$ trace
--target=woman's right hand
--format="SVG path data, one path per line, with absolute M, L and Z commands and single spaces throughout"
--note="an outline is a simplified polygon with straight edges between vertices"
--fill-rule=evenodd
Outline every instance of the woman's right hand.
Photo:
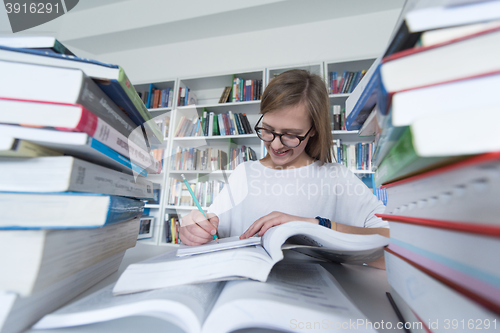
M 215 235 L 219 224 L 219 219 L 214 213 L 207 213 L 208 221 L 199 210 L 193 210 L 181 219 L 181 227 L 179 233 L 180 239 L 182 243 L 191 246 L 204 244 L 214 239 L 212 235 Z

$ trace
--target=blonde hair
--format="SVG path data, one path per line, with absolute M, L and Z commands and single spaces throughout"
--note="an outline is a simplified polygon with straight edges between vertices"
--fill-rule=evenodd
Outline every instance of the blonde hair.
M 329 107 L 329 101 L 326 86 L 321 77 L 304 70 L 294 69 L 282 73 L 273 79 L 266 88 L 262 96 L 260 109 L 260 113 L 264 114 L 292 106 L 303 104 L 307 109 L 315 134 L 309 138 L 305 151 L 310 157 L 323 163 L 332 163 L 332 151 L 333 141 Z

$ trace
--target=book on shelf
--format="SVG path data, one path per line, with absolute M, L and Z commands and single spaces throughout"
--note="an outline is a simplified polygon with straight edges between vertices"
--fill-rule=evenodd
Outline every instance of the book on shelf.
M 49 68 L 69 68 L 78 69 L 84 72 L 86 76 L 92 78 L 106 96 L 110 100 L 117 104 L 120 110 L 127 114 L 135 125 L 144 127 L 149 142 L 156 144 L 162 143 L 163 139 L 161 135 L 151 122 L 151 115 L 134 88 L 123 68 L 117 65 L 103 63 L 95 60 L 39 51 L 30 49 L 19 49 L 0 46 L 0 59 L 7 61 L 33 64 L 49 66 L 55 66 Z
M 337 149 L 334 149 L 334 155 L 338 163 L 342 164 L 351 170 L 371 170 L 371 156 L 373 149 L 372 143 L 366 143 L 344 144 L 342 140 L 338 140 L 335 145 Z
M 168 331 L 175 326 L 187 332 L 229 332 L 247 328 L 290 330 L 304 331 L 300 318 L 307 318 L 309 322 L 327 323 L 329 328 L 339 324 L 359 321 L 368 322 L 360 330 L 364 332 L 375 332 L 367 319 L 345 294 L 339 283 L 321 266 L 308 263 L 282 263 L 273 269 L 267 283 L 246 280 L 179 286 L 135 294 L 125 295 L 119 297 L 113 296 L 111 285 L 100 290 L 51 314 L 46 316 L 35 325 L 35 329 L 64 327 L 88 324 L 136 315 L 151 315 L 160 313 L 165 322 L 165 330 Z M 195 303 L 202 312 L 191 305 Z M 281 311 L 275 311 L 278 306 Z
M 3 74 L 0 78 L 1 97 L 5 98 L 43 102 L 74 104 L 82 105 L 126 137 L 138 145 L 146 149 L 147 147 L 142 131 L 136 130 L 137 126 L 87 75 L 78 69 L 54 67 L 4 61 L 0 60 L 0 70 Z
M 341 119 L 340 121 L 341 113 L 341 105 L 331 105 L 332 111 L 332 115 L 333 127 L 332 125 L 333 130 L 341 130 Z
M 163 116 L 161 117 L 155 117 L 154 120 L 165 139 L 167 139 L 169 135 L 170 118 L 169 116 L 165 117 Z
M 236 147 L 231 147 L 229 151 L 228 158 L 229 156 L 228 170 L 233 170 L 240 164 L 247 161 L 252 161 L 257 160 L 257 154 L 252 148 L 248 146 L 243 145 Z
M 0 206 L 4 213 L 0 224 L 0 228 L 30 228 L 41 227 L 50 228 L 63 227 L 72 228 L 97 227 L 120 222 L 141 216 L 145 205 L 142 201 L 130 198 L 99 193 L 59 192 L 55 193 L 5 192 L 0 192 Z
M 153 205 L 159 205 L 161 201 L 162 188 L 161 184 L 157 183 L 151 183 L 151 195 L 145 202 L 146 204 Z
M 179 237 L 178 232 L 179 234 L 180 224 L 179 215 L 177 214 L 166 214 L 164 227 L 165 229 L 165 243 L 176 244 L 180 243 L 179 242 Z
M 203 181 L 189 184 L 198 201 L 203 207 L 207 207 L 211 205 L 214 199 L 220 192 L 224 186 L 224 182 L 217 180 L 211 180 L 207 181 Z M 185 206 L 194 207 L 195 204 L 190 194 L 183 181 L 172 177 L 169 181 L 169 195 L 168 204 L 175 206 Z
M 178 146 L 175 152 L 175 159 L 172 165 L 172 170 L 183 170 L 187 171 L 191 170 L 204 171 L 226 170 L 228 163 L 228 157 L 226 152 L 220 149 L 212 148 L 197 148 L 191 147 L 185 148 Z
M 465 331 L 476 330 L 498 332 L 498 323 L 500 316 L 496 313 L 491 311 L 457 291 L 454 285 L 428 274 L 420 266 L 409 259 L 394 252 L 388 248 L 385 251 L 385 257 L 388 281 L 391 287 L 395 290 L 414 312 L 422 324 L 426 324 L 431 331 L 444 332 L 451 329 Z
M 25 192 L 82 192 L 99 193 L 132 197 L 140 199 L 148 199 L 154 197 L 153 183 L 144 177 L 136 177 L 70 156 L 47 156 L 45 157 L 22 158 L 14 157 L 2 157 L 0 161 L 0 191 Z
M 0 124 L 0 132 L 4 135 L 30 141 L 40 145 L 57 151 L 72 156 L 119 171 L 130 174 L 135 174 L 147 176 L 148 172 L 144 169 L 134 163 L 129 159 L 121 155 L 104 144 L 85 133 L 54 131 L 55 130 L 8 125 Z
M 470 116 L 471 110 L 459 110 L 453 113 L 453 118 L 446 114 L 439 114 L 418 118 L 410 126 L 403 128 L 403 133 L 381 162 L 376 172 L 376 179 L 379 184 L 392 181 L 410 174 L 423 171 L 429 167 L 452 161 L 464 156 L 500 150 L 500 140 L 493 132 L 499 115 L 494 107 L 481 107 L 472 111 L 477 119 L 488 119 L 480 129 L 475 126 L 471 126 L 469 120 L 465 118 Z M 467 140 L 463 140 L 463 132 L 468 134 Z
M 151 143 L 158 144 L 164 142 L 160 132 L 154 126 L 151 115 L 147 109 L 128 78 L 123 68 L 117 65 L 105 63 L 89 59 L 72 56 L 62 55 L 55 53 L 47 53 L 40 51 L 29 49 L 19 49 L 0 46 L 0 59 L 8 61 L 50 66 L 65 68 L 79 69 L 84 72 L 86 76 L 91 77 L 108 98 L 118 105 L 119 109 L 128 115 L 132 121 L 137 126 L 143 126 L 148 138 Z M 38 90 L 42 85 L 32 88 Z
M 0 97 L 0 123 L 41 128 L 47 128 L 60 131 L 79 132 L 85 133 L 111 148 L 120 154 L 130 159 L 136 164 L 153 173 L 158 173 L 161 168 L 159 161 L 149 154 L 147 146 L 138 144 L 128 138 L 95 114 L 83 106 L 78 104 L 73 104 L 45 102 L 39 102 L 28 100 L 10 99 Z
M 52 156 L 59 156 L 63 154 L 57 151 L 37 144 L 23 139 L 19 139 L 12 136 L 0 136 L 0 157 L 29 157 Z
M 178 105 L 176 106 L 184 106 L 197 104 L 197 97 L 195 93 L 190 88 L 186 86 L 187 87 L 179 87 L 179 94 Z
M 9 251 L 1 251 L 0 260 L 4 269 L 0 277 L 0 290 L 5 290 L 16 293 L 24 297 L 37 293 L 57 282 L 77 273 L 82 270 L 135 246 L 139 229 L 139 219 L 136 218 L 105 226 L 101 228 L 58 229 L 52 228 L 13 230 L 0 230 L 1 243 Z
M 262 80 L 256 79 L 247 79 L 236 77 L 234 77 L 232 86 L 230 92 L 230 102 L 240 102 L 247 101 L 260 100 L 262 92 Z
M 0 38 L 0 45 L 14 48 L 33 49 L 45 52 L 55 53 L 68 55 L 75 56 L 67 47 L 54 37 L 50 36 L 4 36 Z
M 355 88 L 362 78 L 366 72 L 366 70 L 362 70 L 354 72 L 345 70 L 340 80 L 338 88 L 331 86 L 331 90 L 333 94 L 340 93 L 351 93 Z M 331 75 L 332 79 L 330 85 L 336 84 L 337 80 L 337 73 L 333 72 Z M 332 78 L 335 77 L 335 79 Z
M 383 249 L 388 243 L 388 238 L 378 235 L 357 235 L 340 233 L 320 226 L 305 222 L 290 222 L 269 229 L 261 239 L 262 245 L 220 251 L 185 257 L 176 257 L 174 252 L 170 252 L 143 262 L 130 265 L 122 274 L 112 290 L 116 294 L 122 294 L 162 288 L 179 285 L 217 280 L 225 280 L 236 277 L 244 277 L 260 281 L 266 281 L 273 266 L 283 259 L 283 249 L 291 249 L 315 257 L 332 261 L 361 264 L 373 261 L 383 255 Z
M 218 103 L 224 103 L 231 102 L 230 95 L 231 97 L 231 94 L 232 86 L 226 86 L 223 91 L 219 100 Z
M 40 291 L 29 296 L 23 297 L 13 292 L 2 292 L 9 300 L 8 309 L 0 292 L 1 311 L 4 311 L 4 321 L 0 323 L 0 330 L 4 333 L 12 333 L 21 332 L 26 330 L 46 314 L 56 310 L 99 282 L 113 273 L 117 271 L 122 261 L 125 251 L 122 251 L 76 273 L 56 282 Z

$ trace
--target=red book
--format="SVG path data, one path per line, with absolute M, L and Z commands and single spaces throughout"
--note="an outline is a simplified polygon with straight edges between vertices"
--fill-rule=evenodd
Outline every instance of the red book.
M 43 128 L 48 128 L 60 131 L 68 131 L 85 133 L 122 155 L 130 159 L 135 163 L 153 173 L 159 173 L 161 169 L 160 163 L 151 156 L 146 150 L 130 140 L 107 123 L 87 109 L 81 105 L 77 104 L 55 103 L 4 98 L 0 98 L 0 123 Z

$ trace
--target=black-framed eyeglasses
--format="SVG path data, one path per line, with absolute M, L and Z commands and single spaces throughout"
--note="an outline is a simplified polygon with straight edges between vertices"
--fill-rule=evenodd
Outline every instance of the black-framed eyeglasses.
M 254 128 L 257 134 L 260 139 L 265 142 L 271 142 L 278 136 L 280 140 L 283 145 L 289 148 L 294 148 L 300 145 L 303 140 L 305 140 L 308 135 L 313 128 L 313 126 L 309 129 L 305 135 L 301 136 L 284 133 L 282 134 L 276 133 L 268 129 L 263 128 L 258 126 L 264 115 L 262 115 L 259 120 L 256 124 Z

